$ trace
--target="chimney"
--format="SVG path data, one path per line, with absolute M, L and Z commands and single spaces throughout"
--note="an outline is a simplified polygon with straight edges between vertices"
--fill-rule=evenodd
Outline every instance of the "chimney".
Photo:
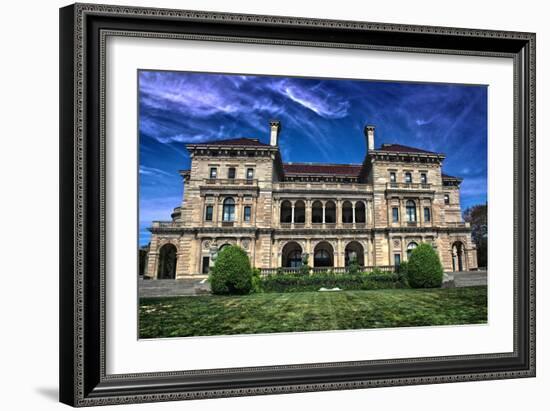
M 281 127 L 280 125 L 280 121 L 276 120 L 270 120 L 270 145 L 273 146 L 277 146 L 278 144 L 278 138 L 280 131 Z
M 367 143 L 367 147 L 368 151 L 371 151 L 375 149 L 374 141 L 375 125 L 369 125 L 367 124 L 364 129 L 364 133 L 366 137 Z

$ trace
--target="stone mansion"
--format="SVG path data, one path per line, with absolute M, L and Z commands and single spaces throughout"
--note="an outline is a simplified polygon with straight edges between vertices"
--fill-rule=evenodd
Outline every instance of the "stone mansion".
M 364 128 L 367 150 L 363 164 L 283 163 L 278 143 L 281 126 L 279 121 L 270 121 L 270 145 L 256 139 L 240 138 L 187 145 L 191 160 L 191 169 L 179 171 L 183 179 L 184 193 L 181 205 L 175 208 L 169 221 L 154 221 L 150 229 L 152 235 L 147 258 L 145 276 L 157 279 L 206 275 L 218 250 L 228 244 L 238 245 L 246 251 L 253 266 L 272 273 L 277 267 L 300 267 L 304 253 L 308 254 L 310 267 L 327 268 L 344 268 L 353 256 L 365 267 L 386 267 L 400 264 L 420 242 L 428 242 L 437 250 L 446 272 L 477 269 L 476 250 L 471 238 L 471 227 L 462 220 L 459 194 L 461 179 L 441 173 L 444 154 L 396 144 L 384 144 L 375 149 L 375 126 L 368 125 Z

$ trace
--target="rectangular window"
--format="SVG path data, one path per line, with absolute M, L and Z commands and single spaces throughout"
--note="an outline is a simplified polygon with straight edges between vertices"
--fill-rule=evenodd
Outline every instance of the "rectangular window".
M 425 207 L 424 210 L 424 221 L 426 222 L 430 222 L 431 220 L 431 214 L 430 209 L 429 207 Z
M 411 183 L 412 181 L 412 174 L 410 172 L 406 172 L 405 175 L 405 183 Z
M 395 223 L 399 221 L 399 212 L 397 207 L 393 207 L 392 210 L 392 221 Z
M 450 199 L 448 194 L 445 194 L 444 197 L 444 202 L 446 205 L 450 204 Z
M 235 179 L 236 169 L 234 167 L 230 167 L 228 170 L 228 179 Z
M 391 183 L 395 183 L 396 181 L 396 173 L 394 172 L 390 172 L 390 181 Z
M 252 168 L 247 168 L 246 177 L 249 181 L 250 180 L 254 178 L 254 169 Z
M 251 207 L 249 206 L 245 206 L 244 209 L 244 221 L 246 222 L 250 222 L 251 218 Z
M 210 167 L 210 179 L 216 179 L 217 177 L 217 169 L 216 167 L 212 167 L 211 169 Z
M 203 257 L 202 262 L 202 273 L 204 274 L 208 274 L 209 272 L 209 257 Z
M 213 217 L 213 206 L 211 205 L 207 205 L 205 211 L 205 221 L 212 221 Z
M 401 255 L 399 254 L 394 254 L 394 264 L 396 267 L 400 266 L 401 262 Z
M 421 173 L 420 178 L 422 184 L 427 184 L 427 174 L 425 173 Z

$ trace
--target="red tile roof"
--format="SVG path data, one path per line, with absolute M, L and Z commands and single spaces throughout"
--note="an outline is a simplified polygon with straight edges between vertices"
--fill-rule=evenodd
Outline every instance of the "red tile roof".
M 217 145 L 240 146 L 271 146 L 268 144 L 262 143 L 256 138 L 248 138 L 243 137 L 239 138 L 221 140 L 205 142 L 201 143 L 191 144 L 192 145 Z
M 284 163 L 283 166 L 285 174 L 320 175 L 329 175 L 352 176 L 357 177 L 362 169 L 362 166 L 357 164 L 333 164 L 311 163 Z
M 382 147 L 377 150 L 378 151 L 389 152 L 396 152 L 413 153 L 436 154 L 438 154 L 437 153 L 417 148 L 413 147 L 411 147 L 399 144 L 383 144 Z

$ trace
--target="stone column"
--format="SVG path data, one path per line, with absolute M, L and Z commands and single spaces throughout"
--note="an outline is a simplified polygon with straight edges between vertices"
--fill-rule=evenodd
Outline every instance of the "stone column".
M 342 206 L 342 201 L 341 199 L 337 199 L 336 206 L 336 227 L 342 227 L 342 217 L 343 213 Z
M 312 211 L 312 203 L 311 199 L 307 199 L 305 205 L 305 227 L 309 228 L 311 227 Z
M 355 208 L 356 204 L 356 201 L 353 201 L 352 204 L 352 222 L 354 226 L 356 222 L 356 215 L 355 211 L 356 212 Z
M 295 201 L 292 201 L 291 206 L 291 220 L 292 226 L 295 222 Z
M 324 226 L 325 223 L 325 216 L 326 202 L 323 201 L 322 206 L 322 222 Z
M 406 206 L 406 200 L 405 200 L 402 198 L 399 199 L 400 209 L 400 216 L 399 220 L 400 222 L 400 226 L 406 226 L 408 219 L 407 221 Z
M 419 226 L 423 226 L 424 221 L 423 214 L 423 209 L 422 200 L 420 199 L 418 199 L 418 220 Z

